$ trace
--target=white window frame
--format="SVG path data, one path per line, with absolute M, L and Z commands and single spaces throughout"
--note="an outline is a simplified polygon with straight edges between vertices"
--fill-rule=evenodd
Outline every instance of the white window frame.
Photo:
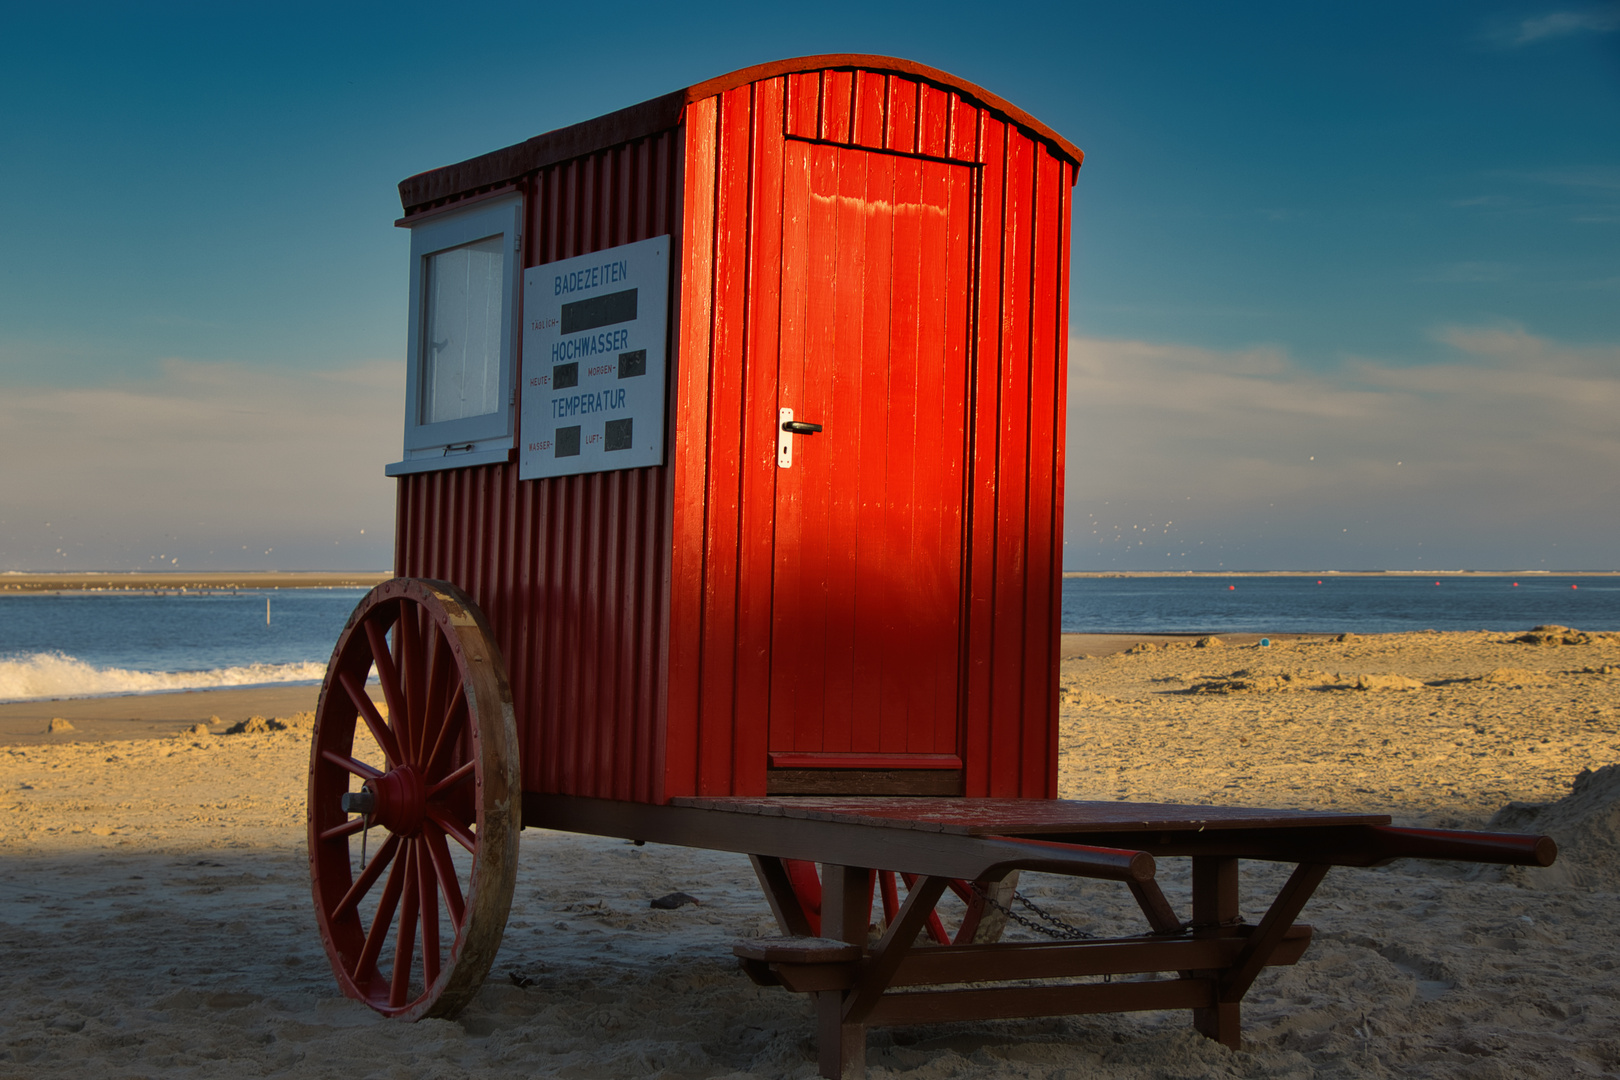
M 385 467 L 388 476 L 507 461 L 515 442 L 517 344 L 519 340 L 519 283 L 522 278 L 521 222 L 522 196 L 514 193 L 456 212 L 437 215 L 411 228 L 411 247 L 404 460 Z M 426 314 L 423 292 L 426 283 L 428 260 L 437 253 L 502 235 L 504 253 L 501 289 L 503 306 L 499 370 L 504 402 L 495 412 L 436 423 L 422 423 L 425 370 L 422 351 Z

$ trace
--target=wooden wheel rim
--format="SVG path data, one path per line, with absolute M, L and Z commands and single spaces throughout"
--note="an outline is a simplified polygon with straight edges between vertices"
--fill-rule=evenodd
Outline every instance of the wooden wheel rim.
M 335 647 L 317 708 L 309 771 L 308 840 L 312 889 L 322 942 L 343 992 L 389 1017 L 453 1016 L 475 995 L 499 947 L 514 891 L 519 823 L 520 782 L 514 712 L 504 664 L 483 615 L 467 595 L 446 582 L 398 578 L 376 587 L 357 605 Z M 341 799 L 358 781 L 374 794 L 366 867 L 356 874 L 351 845 L 367 820 L 344 811 Z M 385 753 L 386 769 L 372 769 L 353 758 L 355 728 L 364 722 Z M 365 680 L 374 663 L 389 708 L 386 719 L 366 705 Z M 464 848 L 461 868 L 449 852 Z

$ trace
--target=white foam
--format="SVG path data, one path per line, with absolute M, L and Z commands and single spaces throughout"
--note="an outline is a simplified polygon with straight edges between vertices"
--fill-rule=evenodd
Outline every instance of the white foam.
M 325 664 L 313 662 L 257 664 L 200 671 L 147 672 L 111 667 L 97 667 L 61 652 L 42 652 L 0 660 L 0 702 L 70 697 L 87 697 L 168 692 L 298 682 L 318 682 L 325 677 Z

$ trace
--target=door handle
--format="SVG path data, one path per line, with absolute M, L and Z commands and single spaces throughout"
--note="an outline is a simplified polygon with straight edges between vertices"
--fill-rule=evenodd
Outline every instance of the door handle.
M 812 435 L 824 430 L 821 424 L 794 420 L 794 411 L 790 408 L 779 408 L 778 455 L 778 466 L 783 469 L 792 468 L 793 452 L 793 438 L 795 434 Z

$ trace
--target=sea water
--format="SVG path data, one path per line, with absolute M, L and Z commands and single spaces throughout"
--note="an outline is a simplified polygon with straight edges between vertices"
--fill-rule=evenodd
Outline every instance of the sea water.
M 1515 577 L 1475 575 L 1418 576 L 1402 574 L 1325 576 L 1071 577 L 1063 580 L 1061 623 L 1066 632 L 1192 633 L 1279 632 L 1378 633 L 1431 630 L 1523 631 L 1540 624 L 1558 624 L 1585 630 L 1620 630 L 1620 577 L 1531 575 Z
M 0 701 L 169 691 L 321 681 L 333 647 L 349 615 L 366 590 L 337 588 L 143 593 L 76 592 L 0 595 Z
M 0 701 L 155 692 L 285 683 L 318 683 L 348 615 L 366 591 L 358 588 L 135 593 L 0 594 Z M 1063 579 L 1062 629 L 1067 632 L 1185 633 L 1394 632 L 1430 629 L 1520 631 L 1548 622 L 1589 630 L 1620 630 L 1620 577 L 1325 575 L 1204 577 L 1073 577 Z

